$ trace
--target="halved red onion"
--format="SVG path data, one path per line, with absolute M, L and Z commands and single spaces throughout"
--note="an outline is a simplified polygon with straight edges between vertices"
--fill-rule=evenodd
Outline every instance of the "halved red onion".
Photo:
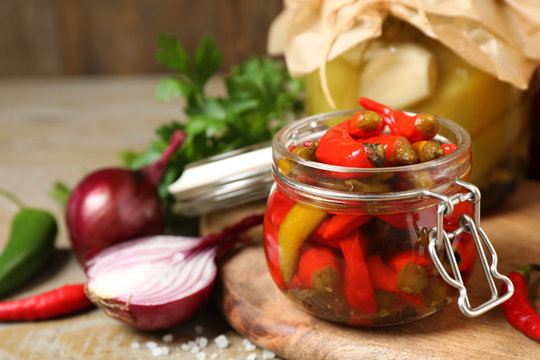
M 154 236 L 121 243 L 105 249 L 86 262 L 86 273 L 88 280 L 86 289 L 89 299 L 111 316 L 135 328 L 145 330 L 153 330 L 169 328 L 186 320 L 195 314 L 209 299 L 217 273 L 216 256 L 236 242 L 242 239 L 242 233 L 261 222 L 262 216 L 247 217 L 241 222 L 226 229 L 219 233 L 204 238 L 171 236 Z

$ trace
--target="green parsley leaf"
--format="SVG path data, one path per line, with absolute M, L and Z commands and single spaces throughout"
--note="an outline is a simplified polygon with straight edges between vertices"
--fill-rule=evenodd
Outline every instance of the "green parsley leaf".
M 160 194 L 167 205 L 173 204 L 166 190 L 167 186 L 180 176 L 186 164 L 238 148 L 270 140 L 280 128 L 303 114 L 303 83 L 301 79 L 292 79 L 283 63 L 267 57 L 252 57 L 241 63 L 232 66 L 224 78 L 226 95 L 221 97 L 206 95 L 205 86 L 209 79 L 219 70 L 222 60 L 222 54 L 210 36 L 206 35 L 202 37 L 192 59 L 173 35 L 160 35 L 158 40 L 159 46 L 157 56 L 158 62 L 176 73 L 162 80 L 157 87 L 156 95 L 159 100 L 166 101 L 176 97 L 185 98 L 184 114 L 182 121 L 173 121 L 156 129 L 157 140 L 153 141 L 146 150 L 139 154 L 127 152 L 122 155 L 129 168 L 141 168 L 155 160 L 165 148 L 172 133 L 178 129 L 183 129 L 187 136 L 181 148 L 171 158 L 160 186 Z

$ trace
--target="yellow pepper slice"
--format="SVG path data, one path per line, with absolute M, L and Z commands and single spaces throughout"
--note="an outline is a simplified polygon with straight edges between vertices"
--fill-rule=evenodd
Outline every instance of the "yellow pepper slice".
M 314 231 L 327 215 L 325 211 L 304 205 L 296 204 L 286 215 L 280 227 L 278 235 L 279 262 L 280 270 L 283 280 L 286 284 L 291 281 L 296 269 L 300 248 L 309 235 Z

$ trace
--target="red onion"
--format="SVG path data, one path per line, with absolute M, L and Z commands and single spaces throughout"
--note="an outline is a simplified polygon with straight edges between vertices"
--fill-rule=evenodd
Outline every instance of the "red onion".
M 75 188 L 70 195 L 66 208 L 66 221 L 73 250 L 82 264 L 87 257 L 111 245 L 131 239 L 163 233 L 164 229 L 164 213 L 157 190 L 161 177 L 172 154 L 182 145 L 186 133 L 178 131 L 172 135 L 169 145 L 158 160 L 142 169 L 133 171 L 127 169 L 115 168 L 100 169 L 86 176 Z
M 215 259 L 243 238 L 242 234 L 252 227 L 262 223 L 262 215 L 248 217 L 236 224 L 216 234 L 205 237 L 157 236 L 128 241 L 105 249 L 88 260 L 86 264 L 87 285 L 86 292 L 91 301 L 104 310 L 106 314 L 135 328 L 143 330 L 156 330 L 169 328 L 182 322 L 193 316 L 209 299 L 217 273 Z

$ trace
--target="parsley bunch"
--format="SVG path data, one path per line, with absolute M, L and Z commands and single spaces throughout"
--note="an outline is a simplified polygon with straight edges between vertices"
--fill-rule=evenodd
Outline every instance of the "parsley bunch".
M 201 159 L 252 144 L 270 140 L 277 131 L 289 121 L 302 115 L 303 109 L 303 85 L 301 80 L 291 78 L 283 63 L 264 57 L 252 57 L 241 63 L 232 67 L 224 79 L 226 96 L 220 97 L 207 95 L 204 88 L 210 78 L 219 70 L 222 60 L 222 54 L 210 36 L 203 36 L 192 58 L 173 35 L 160 35 L 157 56 L 159 63 L 175 72 L 174 76 L 167 77 L 160 82 L 157 88 L 157 98 L 162 101 L 168 101 L 176 97 L 185 98 L 184 121 L 175 120 L 158 128 L 156 132 L 158 139 L 152 142 L 146 150 L 139 154 L 129 151 L 122 154 L 125 165 L 131 168 L 140 168 L 156 160 L 168 144 L 169 137 L 176 129 L 183 129 L 188 135 L 182 147 L 170 161 L 162 179 L 160 193 L 163 199 L 168 199 L 166 187 L 180 176 L 186 164 Z

